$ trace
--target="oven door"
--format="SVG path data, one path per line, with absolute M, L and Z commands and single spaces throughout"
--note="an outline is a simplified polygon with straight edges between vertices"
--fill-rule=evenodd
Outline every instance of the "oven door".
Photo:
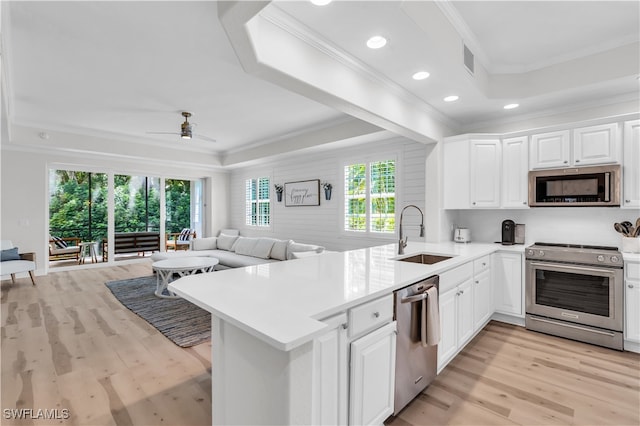
M 526 313 L 617 331 L 623 331 L 623 273 L 621 268 L 602 268 L 586 266 L 527 260 L 526 265 L 527 274 L 526 279 Z

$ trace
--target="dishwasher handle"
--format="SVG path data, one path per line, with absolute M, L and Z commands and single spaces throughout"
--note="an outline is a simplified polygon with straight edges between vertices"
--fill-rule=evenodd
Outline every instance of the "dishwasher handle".
M 401 299 L 401 303 L 412 303 L 421 301 L 427 298 L 428 296 L 426 292 L 415 295 L 406 297 L 405 297 Z

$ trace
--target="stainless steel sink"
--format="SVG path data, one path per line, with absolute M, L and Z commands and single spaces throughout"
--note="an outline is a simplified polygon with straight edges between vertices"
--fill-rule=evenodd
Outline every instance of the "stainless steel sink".
M 450 256 L 445 256 L 430 254 L 419 254 L 411 256 L 404 258 L 398 259 L 396 260 L 415 263 L 428 264 L 430 265 L 446 260 L 453 258 Z

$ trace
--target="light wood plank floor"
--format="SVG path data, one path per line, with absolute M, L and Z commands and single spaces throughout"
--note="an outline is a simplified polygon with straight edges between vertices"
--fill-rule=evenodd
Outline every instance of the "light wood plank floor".
M 210 343 L 187 349 L 179 348 L 117 301 L 104 285 L 106 281 L 144 276 L 151 273 L 150 263 L 51 273 L 45 277 L 37 277 L 37 286 L 32 286 L 28 278 L 19 279 L 14 286 L 6 279 L 1 286 L 1 408 L 69 409 L 72 417 L 65 421 L 17 421 L 0 418 L 0 424 L 147 425 L 211 425 Z M 523 328 L 492 322 L 473 340 L 424 393 L 388 423 L 394 425 L 511 424 L 640 425 L 640 355 L 606 349 L 527 331 Z

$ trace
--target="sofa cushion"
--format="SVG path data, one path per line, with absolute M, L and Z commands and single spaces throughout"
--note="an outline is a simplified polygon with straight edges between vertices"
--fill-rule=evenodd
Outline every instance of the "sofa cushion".
M 217 245 L 218 249 L 223 250 L 227 250 L 227 251 L 231 250 L 231 249 L 236 241 L 239 237 L 237 236 L 232 236 L 224 234 L 220 234 L 217 240 Z
M 0 262 L 10 261 L 13 260 L 20 260 L 20 258 L 17 247 L 16 247 L 0 251 Z
M 255 265 L 273 262 L 276 262 L 276 260 L 270 259 L 265 259 L 257 257 L 242 255 L 229 251 L 217 250 L 217 252 L 211 255 L 219 260 L 220 264 L 231 268 L 235 268 Z
M 282 260 L 287 260 L 287 250 L 288 244 L 294 242 L 291 240 L 276 240 L 271 250 L 269 257 L 273 259 Z
M 292 254 L 292 259 L 298 259 L 315 256 L 322 254 L 322 252 L 319 252 L 314 250 L 314 251 L 294 252 L 290 253 Z
M 249 254 L 252 256 L 257 257 L 264 259 L 269 259 L 273 247 L 276 240 L 272 238 L 258 238 L 258 240 L 253 248 Z
M 203 250 L 213 250 L 217 249 L 217 237 L 208 237 L 206 238 L 196 238 L 192 240 L 192 250 L 196 251 Z
M 296 243 L 292 241 L 290 241 L 287 247 L 287 259 L 293 259 L 293 253 L 298 252 L 305 252 L 314 251 L 321 254 L 323 250 L 324 252 L 324 247 L 315 245 L 305 244 Z
M 238 254 L 245 255 L 250 255 L 253 249 L 258 241 L 258 238 L 238 237 L 230 250 Z
M 24 272 L 33 271 L 37 268 L 35 262 L 27 260 L 12 260 L 8 261 L 0 262 L 0 275 L 5 275 Z
M 220 229 L 219 235 L 223 234 L 231 236 L 239 236 L 240 232 L 239 230 L 233 229 L 222 229 L 221 231 Z

